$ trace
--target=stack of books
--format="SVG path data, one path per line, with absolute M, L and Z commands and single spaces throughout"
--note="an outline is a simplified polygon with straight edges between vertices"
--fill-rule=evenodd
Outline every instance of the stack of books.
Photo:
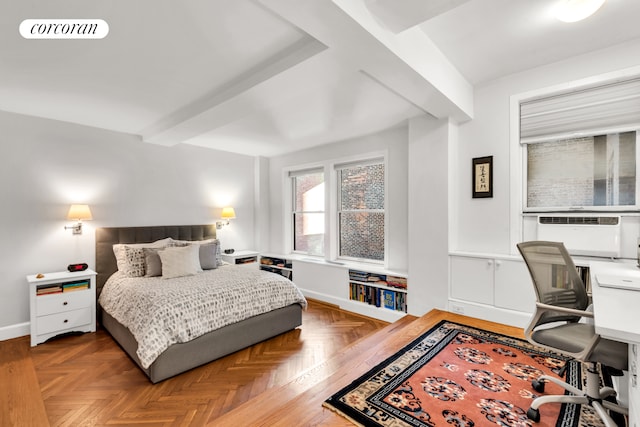
M 37 287 L 36 291 L 36 295 L 40 296 L 43 295 L 48 295 L 52 294 L 61 293 L 63 292 L 63 288 L 59 283 L 55 285 L 41 286 Z
M 407 289 L 407 279 L 403 277 L 397 276 L 387 275 L 387 285 L 392 287 L 404 289 Z
M 367 272 L 356 270 L 349 270 L 349 279 L 352 281 L 372 283 L 375 283 L 379 285 L 387 285 L 387 277 L 386 275 Z
M 88 280 L 81 280 L 77 281 L 64 283 L 62 285 L 62 292 L 69 292 L 89 289 L 90 285 L 90 281 Z

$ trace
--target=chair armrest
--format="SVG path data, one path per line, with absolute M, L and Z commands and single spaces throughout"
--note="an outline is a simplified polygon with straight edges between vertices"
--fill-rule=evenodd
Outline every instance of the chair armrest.
M 545 304 L 536 301 L 536 311 L 532 317 L 531 321 L 525 329 L 525 336 L 528 341 L 536 345 L 544 346 L 544 344 L 536 342 L 532 336 L 540 320 L 545 313 L 552 312 L 587 318 L 594 318 L 593 312 L 580 310 L 564 307 Z M 581 361 L 587 360 L 600 340 L 600 335 L 594 333 L 594 335 L 590 341 L 585 345 L 582 351 L 575 353 L 564 351 L 557 349 L 560 352 Z
M 559 306 L 544 304 L 536 301 L 536 307 L 540 309 L 544 312 L 548 312 L 550 311 L 583 317 L 590 318 L 594 318 L 593 312 L 574 309 Z

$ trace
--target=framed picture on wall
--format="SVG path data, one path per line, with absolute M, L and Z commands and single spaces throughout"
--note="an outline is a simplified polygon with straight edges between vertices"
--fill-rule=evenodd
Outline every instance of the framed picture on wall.
M 489 198 L 493 197 L 493 156 L 485 156 L 487 157 L 472 158 L 472 168 L 473 166 L 472 175 L 473 179 L 472 186 L 473 190 L 472 195 L 473 198 Z

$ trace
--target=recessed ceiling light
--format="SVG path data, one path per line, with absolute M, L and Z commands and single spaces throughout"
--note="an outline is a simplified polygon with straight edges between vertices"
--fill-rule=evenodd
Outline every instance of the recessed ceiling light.
M 558 3 L 554 11 L 554 14 L 556 18 L 564 22 L 576 22 L 584 19 L 590 16 L 598 10 L 606 0 L 563 0 Z

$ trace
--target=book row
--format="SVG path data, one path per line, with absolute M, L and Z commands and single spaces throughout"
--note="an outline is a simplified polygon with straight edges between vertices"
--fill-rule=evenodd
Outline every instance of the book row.
M 378 307 L 382 307 L 393 310 L 405 312 L 407 311 L 406 293 L 402 292 L 396 292 L 392 290 L 350 282 L 350 300 L 360 301 Z
M 79 281 L 47 285 L 38 286 L 36 290 L 36 295 L 47 295 L 66 292 L 70 292 L 89 289 L 90 287 L 90 280 L 81 280 Z

